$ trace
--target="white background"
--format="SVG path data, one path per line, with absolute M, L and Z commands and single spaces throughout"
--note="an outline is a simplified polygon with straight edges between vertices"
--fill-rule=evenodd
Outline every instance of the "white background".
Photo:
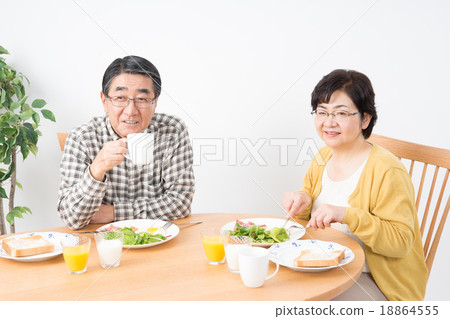
M 443 1 L 219 1 L 1 1 L 0 44 L 11 52 L 6 61 L 25 74 L 31 82 L 28 92 L 31 99 L 44 98 L 56 115 L 57 123 L 42 121 L 38 155 L 18 164 L 18 178 L 25 188 L 17 192 L 16 204 L 30 207 L 34 213 L 17 222 L 16 232 L 61 226 L 56 209 L 61 154 L 55 132 L 64 132 L 103 113 L 99 95 L 104 71 L 115 58 L 131 54 L 143 56 L 155 64 L 162 75 L 163 91 L 156 111 L 177 115 L 185 121 L 196 147 L 195 152 L 197 186 L 192 209 L 193 213 L 219 212 L 228 213 L 259 213 L 283 216 L 279 203 L 284 192 L 299 189 L 310 160 L 296 166 L 296 159 L 304 155 L 302 145 L 323 146 L 315 132 L 310 114 L 310 93 L 322 76 L 337 68 L 355 69 L 368 75 L 374 87 L 379 117 L 374 133 L 443 148 L 450 148 L 448 128 L 450 111 L 448 103 L 450 42 L 449 2 Z M 450 230 L 447 224 L 429 280 L 426 300 L 450 300 L 448 273 Z M 286 138 L 292 145 L 285 154 L 273 138 Z M 260 165 L 248 150 L 252 143 L 266 164 Z

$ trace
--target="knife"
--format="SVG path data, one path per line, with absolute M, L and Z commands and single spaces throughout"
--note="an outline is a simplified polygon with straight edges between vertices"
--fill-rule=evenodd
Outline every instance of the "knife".
M 80 232 L 70 233 L 70 234 L 74 235 L 89 234 L 93 234 L 101 232 L 99 231 L 88 231 L 86 232 Z M 178 226 L 182 225 L 185 225 L 198 224 L 203 222 L 201 221 L 191 221 L 193 222 L 188 222 L 176 224 L 174 224 Z
M 176 223 L 174 224 L 178 226 L 183 225 L 190 225 L 202 223 L 202 221 L 191 221 L 193 222 L 188 222 L 176 224 Z
M 68 233 L 72 235 L 88 234 L 93 234 L 101 232 L 99 231 L 88 231 L 86 232 L 80 232 Z

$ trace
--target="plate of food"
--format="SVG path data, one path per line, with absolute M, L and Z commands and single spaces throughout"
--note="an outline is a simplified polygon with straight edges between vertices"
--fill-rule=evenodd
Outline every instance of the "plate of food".
M 157 219 L 135 219 L 133 220 L 125 220 L 111 223 L 98 228 L 97 231 L 120 231 L 124 233 L 124 240 L 123 247 L 134 249 L 146 248 L 162 244 L 176 237 L 179 233 L 179 229 L 177 225 L 173 224 L 166 229 L 161 228 L 168 222 Z
M 305 228 L 294 222 L 288 221 L 283 229 L 285 219 L 277 218 L 251 218 L 249 219 L 243 219 L 239 220 L 237 219 L 224 225 L 221 229 L 222 233 L 233 235 L 248 236 L 253 238 L 253 246 L 269 247 L 276 243 L 280 243 L 301 238 L 305 233 Z
M 284 266 L 296 271 L 307 272 L 323 272 L 334 268 L 341 267 L 351 262 L 355 256 L 353 252 L 348 248 L 337 243 L 317 240 L 296 240 L 290 242 L 278 243 L 269 248 L 269 256 L 270 260 Z
M 32 232 L 28 233 L 10 236 L 0 241 L 0 257 L 10 259 L 21 262 L 35 262 L 44 261 L 56 257 L 62 253 L 62 249 L 60 241 L 68 237 L 74 237 L 70 234 L 55 232 Z

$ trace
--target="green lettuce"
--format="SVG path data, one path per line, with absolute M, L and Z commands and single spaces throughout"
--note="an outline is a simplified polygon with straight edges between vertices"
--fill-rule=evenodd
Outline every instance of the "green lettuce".
M 124 235 L 124 240 L 123 244 L 126 245 L 141 245 L 159 242 L 167 239 L 166 237 L 160 234 L 153 234 L 146 232 L 142 232 L 136 233 L 132 228 L 128 227 L 125 227 L 118 230 L 125 234 Z
M 236 231 L 229 231 L 230 236 L 248 236 L 252 238 L 254 243 L 267 243 L 284 242 L 289 240 L 289 236 L 284 228 L 275 227 L 270 230 L 267 230 L 257 225 L 253 225 L 247 228 L 243 226 L 236 222 Z

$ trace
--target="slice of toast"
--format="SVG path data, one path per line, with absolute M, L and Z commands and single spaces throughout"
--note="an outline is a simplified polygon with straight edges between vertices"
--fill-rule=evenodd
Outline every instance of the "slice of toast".
M 53 252 L 55 248 L 54 245 L 47 241 L 40 235 L 34 235 L 34 236 L 18 238 L 7 238 L 2 241 L 2 248 L 9 254 L 13 257 L 22 257 L 41 254 L 46 253 Z
M 342 250 L 329 251 L 320 249 L 308 249 L 306 250 L 302 250 L 300 256 L 294 259 L 294 266 L 299 267 L 323 267 L 334 266 L 338 265 L 341 260 L 345 257 L 345 252 Z

